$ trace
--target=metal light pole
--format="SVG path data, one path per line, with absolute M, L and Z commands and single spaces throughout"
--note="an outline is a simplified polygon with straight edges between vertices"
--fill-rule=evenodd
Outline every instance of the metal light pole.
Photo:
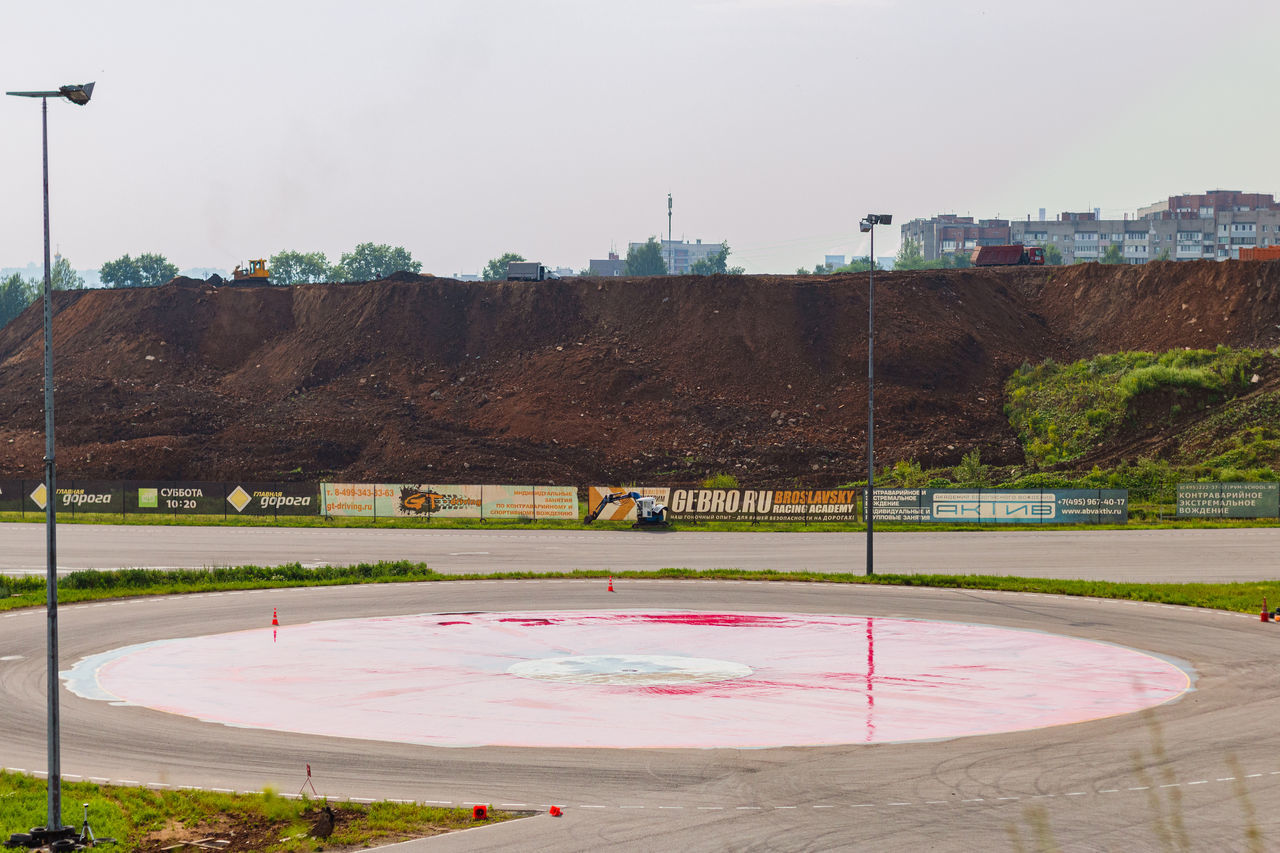
M 889 214 L 868 214 L 859 224 L 860 231 L 871 234 L 868 303 L 868 479 L 865 512 L 866 518 L 867 546 L 865 575 L 870 576 L 874 574 L 873 549 L 874 462 L 874 272 L 876 265 L 874 250 L 874 226 L 878 224 L 889 225 L 893 219 Z
M 7 92 L 10 96 L 41 98 L 42 105 L 44 280 L 43 284 L 44 394 L 46 449 L 44 457 L 47 543 L 47 662 L 48 811 L 46 835 L 50 841 L 69 836 L 75 832 L 73 827 L 64 827 L 61 814 L 60 733 L 56 566 L 56 500 L 54 430 L 52 319 L 52 289 L 50 253 L 47 122 L 47 103 L 49 98 L 64 98 L 77 105 L 86 105 L 92 94 L 94 82 L 81 85 L 67 85 L 53 91 Z
M 670 192 L 668 195 L 668 215 L 669 223 L 668 246 L 669 259 L 668 274 L 674 276 L 674 249 L 672 231 L 672 196 Z

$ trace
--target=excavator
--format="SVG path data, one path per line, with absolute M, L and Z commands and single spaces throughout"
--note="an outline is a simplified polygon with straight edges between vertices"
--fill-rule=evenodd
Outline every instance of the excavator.
M 233 272 L 233 282 L 237 284 L 245 284 L 249 285 L 258 284 L 264 285 L 269 283 L 269 272 L 265 259 L 255 259 L 248 262 L 249 266 L 247 270 L 237 265 Z
M 590 524 L 597 519 L 607 505 L 629 499 L 635 503 L 637 521 L 632 525 L 632 529 L 666 527 L 671 525 L 666 519 L 666 506 L 658 502 L 655 497 L 641 495 L 638 491 L 610 493 L 604 496 L 598 505 L 584 517 L 583 524 Z

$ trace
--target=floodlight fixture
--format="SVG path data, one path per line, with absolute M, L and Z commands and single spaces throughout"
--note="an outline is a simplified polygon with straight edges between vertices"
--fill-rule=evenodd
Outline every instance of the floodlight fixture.
M 36 98 L 64 98 L 74 104 L 82 106 L 88 103 L 92 95 L 95 83 L 91 82 L 84 84 L 70 84 L 62 86 L 57 90 L 37 91 L 12 91 L 5 93 L 12 96 Z

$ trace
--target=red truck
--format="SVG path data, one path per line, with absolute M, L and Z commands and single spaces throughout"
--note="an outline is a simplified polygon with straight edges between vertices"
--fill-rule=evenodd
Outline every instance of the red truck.
M 1044 249 L 1040 247 L 1026 247 L 1022 245 L 994 245 L 977 247 L 972 253 L 970 259 L 973 266 L 1024 265 L 1044 265 L 1045 261 Z

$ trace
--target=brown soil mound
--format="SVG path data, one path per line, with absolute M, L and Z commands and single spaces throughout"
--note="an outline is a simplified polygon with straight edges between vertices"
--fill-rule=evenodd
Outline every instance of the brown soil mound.
M 55 323 L 59 471 L 63 477 L 150 479 L 319 479 L 428 482 L 685 482 L 723 471 L 760 486 L 797 481 L 818 486 L 865 477 L 867 406 L 867 277 L 843 275 L 564 280 L 530 283 L 467 283 L 413 275 L 370 283 L 228 288 L 180 278 L 162 288 L 58 293 Z M 975 448 L 986 462 L 1020 464 L 1022 453 L 1002 411 L 1002 383 L 1018 364 L 1122 350 L 1280 344 L 1280 264 L 1198 262 L 1139 266 L 901 272 L 876 275 L 876 447 L 882 465 L 909 458 L 928 466 L 954 463 Z M 0 331 L 0 476 L 40 477 L 43 449 L 41 314 L 37 304 Z

